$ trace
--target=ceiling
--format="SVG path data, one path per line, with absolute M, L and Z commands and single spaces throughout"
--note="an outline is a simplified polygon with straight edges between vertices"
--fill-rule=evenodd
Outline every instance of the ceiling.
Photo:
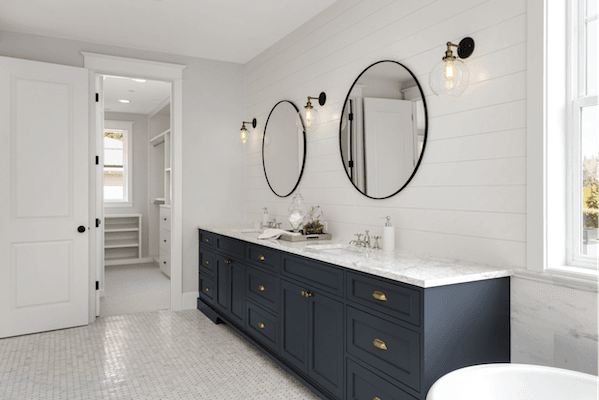
M 143 82 L 136 81 L 130 78 L 109 76 L 105 76 L 103 81 L 104 103 L 104 111 L 117 112 L 147 114 L 149 113 L 169 96 L 171 91 L 171 84 L 164 82 L 147 80 Z M 118 101 L 121 100 L 129 100 L 131 103 L 123 103 Z
M 241 63 L 245 63 L 335 2 L 336 0 L 102 0 L 24 0 L 12 1 L 0 1 L 0 26 L 2 30 L 35 34 L 182 55 Z

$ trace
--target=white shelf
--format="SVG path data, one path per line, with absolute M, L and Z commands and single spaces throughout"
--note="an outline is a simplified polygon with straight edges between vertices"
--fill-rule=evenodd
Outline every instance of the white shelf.
M 117 248 L 138 247 L 140 242 L 136 239 L 105 239 L 105 249 Z
M 104 224 L 104 257 L 105 265 L 117 265 L 123 261 L 140 259 L 142 254 L 141 242 L 142 214 L 112 214 L 110 215 L 105 215 Z
M 150 139 L 150 143 L 156 146 L 157 145 L 163 143 L 167 134 L 170 133 L 171 129 L 170 128 L 164 131 Z
M 165 172 L 171 172 L 171 168 L 169 168 L 171 167 L 167 168 L 166 167 Z

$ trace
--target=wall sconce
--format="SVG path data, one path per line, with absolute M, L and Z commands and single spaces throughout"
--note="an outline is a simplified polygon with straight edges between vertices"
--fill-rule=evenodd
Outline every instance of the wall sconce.
M 318 114 L 317 110 L 313 108 L 310 99 L 317 99 L 320 106 L 323 106 L 326 102 L 326 94 L 322 91 L 318 97 L 309 97 L 306 106 L 304 107 L 303 116 L 306 124 L 306 128 L 309 128 L 316 123 Z M 302 113 L 302 111 L 300 111 L 300 116 Z
M 244 145 L 246 143 L 247 139 L 247 130 L 245 126 L 246 122 L 248 124 L 252 124 L 252 128 L 256 128 L 257 124 L 257 120 L 254 118 L 251 122 L 243 121 L 241 129 L 241 133 L 240 137 Z
M 466 89 L 469 83 L 470 77 L 469 68 L 461 59 L 466 59 L 473 53 L 475 44 L 472 38 L 466 37 L 457 45 L 447 41 L 447 50 L 441 62 L 435 65 L 431 71 L 429 78 L 429 84 L 432 91 L 439 97 L 452 96 L 460 96 Z M 453 55 L 451 47 L 457 47 L 457 57 Z

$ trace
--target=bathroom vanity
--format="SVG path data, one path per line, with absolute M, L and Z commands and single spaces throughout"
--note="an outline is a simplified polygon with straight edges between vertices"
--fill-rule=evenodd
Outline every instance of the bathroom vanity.
M 485 363 L 510 361 L 510 280 L 511 270 L 429 257 L 419 257 L 398 251 L 388 254 L 374 250 L 368 254 L 336 255 L 329 251 L 314 249 L 313 244 L 257 240 L 258 233 L 243 233 L 241 228 L 222 226 L 199 226 L 199 291 L 198 308 L 216 323 L 223 321 L 324 399 L 389 400 L 424 400 L 431 385 L 444 374 L 465 366 Z

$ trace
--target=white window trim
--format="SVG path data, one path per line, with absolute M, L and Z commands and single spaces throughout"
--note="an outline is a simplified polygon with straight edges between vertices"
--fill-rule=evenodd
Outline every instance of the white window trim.
M 126 188 L 127 194 L 127 201 L 108 201 L 104 200 L 104 207 L 112 208 L 129 207 L 133 207 L 134 202 L 133 199 L 133 176 L 134 172 L 133 165 L 133 126 L 134 122 L 130 121 L 126 121 L 104 120 L 104 130 L 114 129 L 119 130 L 126 130 L 127 132 L 126 139 L 124 143 L 124 155 L 127 166 Z
M 552 275 L 593 282 L 597 282 L 597 271 L 568 265 L 567 244 L 567 236 L 568 224 L 565 217 L 567 213 L 567 155 L 568 148 L 565 132 L 568 128 L 568 107 L 566 94 L 569 89 L 567 80 L 568 56 L 565 52 L 567 41 L 571 39 L 567 33 L 565 16 L 569 0 L 529 0 L 527 4 L 527 214 L 527 273 Z

